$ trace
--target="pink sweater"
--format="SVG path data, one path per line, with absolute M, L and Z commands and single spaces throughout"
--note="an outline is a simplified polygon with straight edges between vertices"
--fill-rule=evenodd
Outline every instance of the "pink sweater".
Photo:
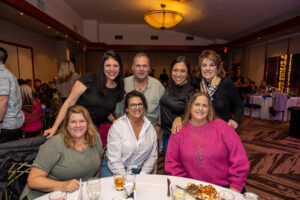
M 43 113 L 42 112 L 42 108 L 41 104 L 39 100 L 34 99 L 32 110 L 32 112 L 30 113 L 26 112 L 23 108 L 22 110 L 25 116 L 25 122 L 22 127 L 21 130 L 25 132 L 32 132 L 40 130 L 42 127 L 42 123 L 41 119 L 40 119 Z
M 249 164 L 247 156 L 239 137 L 233 129 L 227 125 L 227 123 L 220 119 L 217 119 L 202 126 L 197 127 L 189 123 L 186 124 L 179 133 L 171 135 L 168 146 L 165 163 L 165 169 L 167 174 L 177 176 L 190 178 L 222 186 L 231 185 L 229 186 L 241 191 L 245 185 L 249 170 Z M 199 160 L 198 152 L 201 152 L 202 156 L 202 161 Z

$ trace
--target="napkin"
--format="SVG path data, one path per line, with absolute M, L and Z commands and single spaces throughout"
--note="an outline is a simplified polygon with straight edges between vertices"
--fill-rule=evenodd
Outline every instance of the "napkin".
M 82 195 L 82 181 L 80 178 L 80 186 L 78 190 L 79 190 L 78 193 L 77 198 L 76 196 L 75 200 L 83 200 Z

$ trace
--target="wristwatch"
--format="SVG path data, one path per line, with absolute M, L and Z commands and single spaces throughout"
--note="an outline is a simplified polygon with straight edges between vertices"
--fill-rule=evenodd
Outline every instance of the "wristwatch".
M 1 125 L 3 122 L 3 120 L 1 120 L 0 123 Z

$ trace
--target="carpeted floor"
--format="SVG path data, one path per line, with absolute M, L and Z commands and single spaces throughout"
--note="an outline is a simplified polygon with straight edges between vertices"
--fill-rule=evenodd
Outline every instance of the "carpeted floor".
M 269 121 L 250 118 L 245 117 L 237 131 L 238 132 L 246 150 L 250 163 L 251 169 L 247 180 L 246 187 L 246 191 L 255 193 L 259 195 L 261 200 L 300 200 L 300 139 L 293 138 L 288 136 L 289 124 L 288 122 Z M 158 174 L 165 174 L 164 169 L 164 156 L 161 154 L 158 161 Z

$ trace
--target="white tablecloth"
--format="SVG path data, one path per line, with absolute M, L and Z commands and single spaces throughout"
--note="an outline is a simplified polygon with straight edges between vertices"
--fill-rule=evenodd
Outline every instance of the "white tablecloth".
M 263 98 L 263 96 L 257 95 L 254 95 L 250 96 L 250 104 L 257 104 L 261 106 L 261 109 L 253 109 L 251 117 L 263 119 L 270 120 L 270 116 L 269 109 L 272 105 L 272 97 L 269 97 Z M 291 98 L 287 100 L 287 104 L 285 110 L 283 120 L 282 117 L 282 113 L 275 114 L 277 115 L 271 118 L 271 119 L 276 120 L 290 121 L 290 111 L 288 111 L 288 108 L 291 107 L 300 106 L 299 104 L 297 104 L 300 99 L 300 97 L 291 97 Z M 244 111 L 244 115 L 247 116 L 251 115 L 250 114 L 250 109 L 246 107 L 245 107 Z
M 186 184 L 191 182 L 199 184 L 208 185 L 208 183 L 203 182 L 185 178 L 171 176 L 159 175 L 136 175 L 136 190 L 137 200 L 171 200 L 171 197 L 167 197 L 167 178 L 171 179 L 171 185 L 175 184 L 184 187 L 186 186 Z M 101 193 L 100 200 L 110 200 L 114 197 L 125 191 L 121 191 L 119 192 L 115 190 L 112 176 L 107 178 L 101 178 Z M 245 200 L 242 194 L 233 191 L 219 186 L 213 185 L 217 190 L 218 192 L 222 190 L 226 190 L 231 192 L 235 195 L 235 200 Z M 78 194 L 78 190 L 74 192 L 67 195 L 67 200 L 75 200 Z M 83 200 L 88 200 L 86 189 L 86 185 L 84 182 L 82 189 L 83 196 Z M 44 195 L 36 200 L 48 200 L 48 195 Z

